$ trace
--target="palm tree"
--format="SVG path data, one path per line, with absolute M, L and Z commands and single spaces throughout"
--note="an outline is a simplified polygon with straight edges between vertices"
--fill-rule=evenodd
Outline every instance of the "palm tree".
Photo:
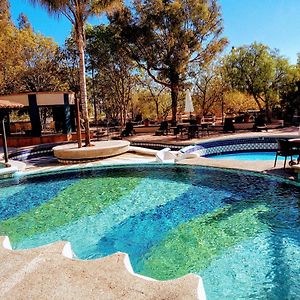
M 90 147 L 90 135 L 88 111 L 87 98 L 85 71 L 85 57 L 84 53 L 85 49 L 85 24 L 88 18 L 88 17 L 106 12 L 116 8 L 121 4 L 121 0 L 28 0 L 34 4 L 40 3 L 39 4 L 47 9 L 50 14 L 59 15 L 63 15 L 70 21 L 73 26 L 75 38 L 79 53 L 79 62 L 80 84 L 80 93 L 85 130 L 85 145 Z M 80 124 L 79 129 L 80 131 Z

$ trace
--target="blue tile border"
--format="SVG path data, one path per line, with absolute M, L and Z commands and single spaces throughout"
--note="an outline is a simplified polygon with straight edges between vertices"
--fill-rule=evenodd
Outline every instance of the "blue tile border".
M 190 146 L 186 153 L 196 152 L 203 157 L 208 157 L 211 155 L 227 154 L 232 153 L 254 151 L 252 152 L 265 151 L 277 151 L 277 137 L 254 137 L 250 138 L 236 138 L 203 142 L 196 144 L 192 149 Z
M 252 151 L 273 151 L 277 150 L 277 138 L 292 138 L 296 136 L 258 136 L 260 137 L 239 138 L 241 137 L 204 141 L 194 145 L 186 144 L 177 145 L 164 143 L 146 142 L 139 142 L 131 141 L 129 145 L 134 146 L 146 147 L 152 149 L 159 150 L 165 148 L 169 148 L 174 151 L 179 150 L 182 152 L 188 153 L 197 152 L 201 156 L 206 157 L 210 155 L 214 155 L 230 153 Z M 15 152 L 10 154 L 9 158 L 22 161 L 32 158 L 35 158 L 45 156 L 53 156 L 53 152 L 52 148 L 57 145 L 66 143 L 60 143 L 58 144 L 44 144 L 31 147 L 30 148 L 20 149 Z
M 169 148 L 172 150 L 179 150 L 183 148 L 189 146 L 187 145 L 180 145 L 168 144 L 162 143 L 144 142 L 139 142 L 131 141 L 130 144 L 132 146 L 146 147 L 151 149 L 160 150 L 164 148 Z

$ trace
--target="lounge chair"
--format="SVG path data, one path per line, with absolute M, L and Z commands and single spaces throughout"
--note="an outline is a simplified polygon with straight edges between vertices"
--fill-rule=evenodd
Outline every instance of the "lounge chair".
M 157 152 L 156 157 L 156 161 L 164 163 L 174 163 L 175 159 L 176 159 L 176 155 L 173 153 L 172 153 L 170 148 L 165 148 Z

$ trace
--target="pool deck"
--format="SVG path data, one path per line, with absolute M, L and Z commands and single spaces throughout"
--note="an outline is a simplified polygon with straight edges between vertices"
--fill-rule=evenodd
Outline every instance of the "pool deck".
M 177 137 L 177 139 L 174 135 L 156 136 L 153 134 L 138 134 L 127 138 L 128 141 L 137 142 L 159 143 L 167 145 L 189 145 L 209 140 L 226 139 L 246 137 L 277 136 L 297 136 L 299 131 L 298 127 L 286 127 L 288 128 L 272 129 L 267 132 L 245 132 L 226 134 L 211 134 L 195 139 L 189 139 Z M 36 172 L 50 170 L 57 170 L 69 168 L 110 165 L 126 164 L 155 162 L 155 157 L 148 155 L 128 152 L 120 155 L 91 162 L 72 164 L 72 166 L 66 166 L 59 163 L 56 158 L 46 157 L 33 158 L 26 161 L 26 168 L 25 172 Z M 276 167 L 273 167 L 275 161 L 255 161 L 217 160 L 206 158 L 198 158 L 196 159 L 189 159 L 178 162 L 178 164 L 185 164 L 207 166 L 225 168 L 247 170 L 265 173 L 282 177 L 294 180 L 297 176 L 293 169 L 287 165 L 285 171 L 283 168 L 283 162 L 278 160 Z M 0 157 L 1 155 L 1 148 L 0 146 Z M 11 152 L 16 149 L 10 149 Z
M 49 245 L 29 250 L 13 251 L 0 247 L 0 263 L 1 267 L 0 272 L 0 291 L 1 299 L 137 299 L 197 299 L 197 293 L 199 286 L 199 277 L 195 275 L 190 274 L 176 280 L 164 281 L 149 280 L 134 274 L 128 270 L 128 256 L 123 253 L 116 253 L 101 259 L 93 260 L 81 260 L 71 259 L 62 255 L 66 242 L 59 242 Z M 0 242 L 2 245 L 4 239 L 0 236 Z
M 136 299 L 204 299 L 202 281 L 198 276 L 190 274 L 176 280 L 164 281 L 157 281 L 144 278 L 133 273 L 127 255 L 123 253 L 117 253 L 111 256 L 91 261 L 82 261 L 66 257 L 62 253 L 66 242 L 61 242 L 30 250 L 12 251 L 1 246 L 4 239 L 0 236 L 0 291 L 1 299 Z M 126 153 L 121 155 L 96 161 L 68 166 L 62 165 L 54 158 L 45 157 L 27 160 L 25 173 L 33 173 L 70 168 L 155 162 L 155 156 L 133 153 Z M 194 158 L 180 161 L 179 164 L 188 165 L 196 165 L 246 170 L 270 174 L 286 178 L 295 181 L 295 174 L 289 166 L 283 171 L 283 161 L 278 161 L 276 168 L 273 168 L 274 161 L 240 161 L 218 160 L 206 158 Z M 223 138 L 280 135 L 298 135 L 298 127 L 271 130 L 266 133 L 243 133 L 215 135 L 206 136 L 200 139 L 187 140 L 170 136 L 136 135 L 127 139 L 131 141 L 147 142 L 182 145 L 192 144 L 212 138 Z

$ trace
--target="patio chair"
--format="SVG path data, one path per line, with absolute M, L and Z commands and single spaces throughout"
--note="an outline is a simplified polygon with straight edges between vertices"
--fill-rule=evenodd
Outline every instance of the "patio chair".
M 130 135 L 133 135 L 134 134 L 134 130 L 133 125 L 131 122 L 132 121 L 128 121 L 125 126 L 125 128 L 122 132 L 121 135 L 122 137 L 126 137 Z
M 162 121 L 158 130 L 155 131 L 155 135 L 168 135 L 169 128 L 168 121 Z
M 228 131 L 235 132 L 235 128 L 233 122 L 233 118 L 225 118 L 224 124 L 223 127 L 223 131 L 226 132 L 230 132 Z
M 200 123 L 201 130 L 200 128 L 202 136 L 203 136 L 205 132 L 208 136 L 209 134 L 209 129 L 210 125 L 207 123 L 202 123 L 201 125 Z
M 277 148 L 276 155 L 274 165 L 275 168 L 277 161 L 277 157 L 280 156 L 284 156 L 285 158 L 284 165 L 284 169 L 285 169 L 287 157 L 290 156 L 291 158 L 291 162 L 293 159 L 293 155 L 297 154 L 297 151 L 293 149 L 291 143 L 287 140 L 283 139 L 279 139 L 277 140 L 278 146 L 278 150 Z
M 265 122 L 265 119 L 263 115 L 258 115 L 255 119 L 253 127 L 254 132 L 255 131 L 260 131 L 264 130 L 268 131 L 268 128 Z
M 198 129 L 198 125 L 189 125 L 188 128 L 188 138 L 191 139 L 196 137 L 197 136 L 198 138 L 198 133 L 199 133 Z
M 173 128 L 173 133 L 176 137 L 176 140 L 179 133 L 182 138 L 183 136 L 183 135 L 186 131 L 186 127 L 185 129 L 184 125 L 180 124 L 175 127 L 171 127 L 172 130 Z

